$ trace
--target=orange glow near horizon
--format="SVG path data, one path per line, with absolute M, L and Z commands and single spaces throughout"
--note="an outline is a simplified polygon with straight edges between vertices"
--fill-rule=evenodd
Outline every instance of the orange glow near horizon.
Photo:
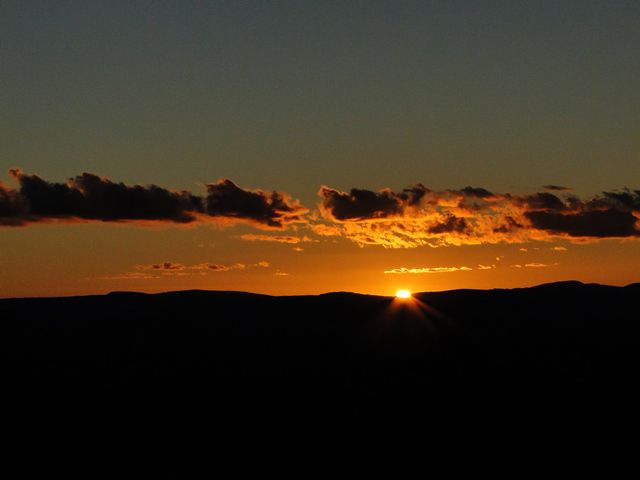
M 401 299 L 408 299 L 412 297 L 411 292 L 408 290 L 404 289 L 400 289 L 396 291 L 396 298 Z
M 401 249 L 386 249 L 376 246 L 359 247 L 344 239 L 329 241 L 321 237 L 296 245 L 285 243 L 243 240 L 241 236 L 252 232 L 251 226 L 239 225 L 219 230 L 204 226 L 189 229 L 177 228 L 150 229 L 131 226 L 92 223 L 79 225 L 47 224 L 18 229 L 4 229 L 0 243 L 0 297 L 51 296 L 98 294 L 125 290 L 151 293 L 190 289 L 243 291 L 273 295 L 312 295 L 335 291 L 344 291 L 394 297 L 399 289 L 414 293 L 459 289 L 515 288 L 565 280 L 622 285 L 638 281 L 637 267 L 640 256 L 637 242 L 605 241 L 593 244 L 534 242 L 523 244 Z M 167 263 L 181 268 L 151 269 L 147 267 Z M 202 264 L 219 265 L 226 268 L 201 269 Z M 412 302 L 398 297 L 397 302 L 406 305 Z M 309 234 L 303 231 L 298 236 Z

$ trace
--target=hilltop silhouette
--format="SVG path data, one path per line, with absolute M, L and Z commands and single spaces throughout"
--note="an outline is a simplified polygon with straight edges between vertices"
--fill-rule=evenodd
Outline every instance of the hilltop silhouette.
M 613 287 L 569 281 L 518 289 L 462 290 L 416 294 L 409 303 L 388 297 L 341 292 L 310 296 L 272 296 L 239 292 L 207 291 L 183 291 L 154 294 L 115 292 L 102 296 L 11 299 L 0 300 L 5 378 L 35 386 L 52 382 L 107 386 L 173 381 L 190 385 L 197 378 L 282 378 L 299 379 L 320 378 L 333 385 L 373 380 L 414 386 L 426 381 L 467 382 L 509 381 L 518 383 L 542 380 L 570 382 L 608 381 L 631 372 L 638 365 L 640 330 L 635 314 L 640 291 L 640 284 Z
M 36 412 L 40 421 L 56 417 L 66 425 L 70 418 L 105 422 L 144 421 L 148 432 L 213 421 L 218 432 L 301 430 L 300 436 L 329 429 L 333 444 L 349 449 L 366 442 L 387 427 L 429 428 L 440 446 L 463 442 L 474 451 L 493 448 L 485 436 L 501 432 L 503 440 L 524 435 L 531 440 L 543 436 L 546 448 L 565 448 L 569 430 L 573 448 L 594 448 L 592 432 L 608 430 L 610 424 L 636 425 L 636 380 L 640 359 L 640 327 L 637 314 L 640 284 L 616 287 L 566 281 L 529 288 L 418 293 L 408 302 L 388 297 L 341 292 L 312 296 L 270 296 L 241 292 L 185 291 L 156 294 L 117 292 L 95 297 L 0 299 L 1 376 L 6 391 L 28 401 L 29 418 Z M 552 426 L 565 425 L 564 437 L 547 432 Z M 355 437 L 344 437 L 330 430 L 348 428 Z M 260 450 L 276 448 L 271 437 L 260 444 Z

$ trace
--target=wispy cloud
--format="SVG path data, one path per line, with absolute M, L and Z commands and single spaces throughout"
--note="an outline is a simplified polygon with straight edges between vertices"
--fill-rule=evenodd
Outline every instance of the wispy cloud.
M 279 235 L 250 234 L 245 234 L 238 237 L 239 238 L 246 241 L 269 242 L 281 243 L 294 244 L 310 242 L 317 242 L 317 240 L 312 240 L 309 236 Z
M 564 192 L 565 191 L 571 191 L 572 189 L 568 187 L 558 185 L 554 185 L 550 184 L 551 185 L 547 185 L 543 186 L 544 189 L 550 191 Z
M 479 264 L 478 266 L 478 270 L 486 270 L 495 269 L 496 267 L 497 266 L 493 264 L 491 265 L 487 265 Z
M 134 271 L 126 272 L 113 276 L 99 277 L 104 280 L 147 280 L 171 277 L 181 277 L 195 275 L 206 275 L 212 273 L 217 273 L 235 271 L 242 271 L 255 268 L 268 268 L 272 265 L 267 261 L 261 261 L 254 263 L 243 263 L 239 262 L 230 264 L 207 262 L 189 265 L 168 261 L 150 264 L 140 264 L 134 265 Z
M 513 268 L 545 268 L 560 265 L 557 263 L 549 264 L 543 263 L 534 262 L 530 263 L 527 263 L 523 265 L 521 264 L 516 264 L 510 266 Z
M 160 263 L 148 265 L 136 265 L 136 269 L 141 270 L 172 271 L 181 271 L 187 268 L 185 265 L 179 263 L 167 262 Z
M 189 268 L 193 270 L 207 271 L 216 272 L 227 272 L 233 270 L 244 270 L 248 267 L 243 263 L 238 263 L 226 265 L 227 264 L 211 263 L 206 262 L 190 266 Z
M 409 268 L 402 267 L 384 271 L 385 274 L 417 274 L 440 273 L 449 273 L 461 271 L 471 271 L 471 268 L 464 266 L 459 267 L 431 267 Z
M 152 273 L 135 271 L 133 272 L 127 272 L 111 276 L 105 276 L 96 278 L 99 280 L 148 280 L 164 278 L 160 275 L 156 275 Z

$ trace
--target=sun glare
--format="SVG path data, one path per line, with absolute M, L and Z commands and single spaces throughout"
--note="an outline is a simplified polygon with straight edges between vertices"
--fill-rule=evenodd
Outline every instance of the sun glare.
M 406 299 L 411 298 L 411 293 L 409 290 L 403 289 L 401 289 L 396 292 L 396 298 L 402 299 Z

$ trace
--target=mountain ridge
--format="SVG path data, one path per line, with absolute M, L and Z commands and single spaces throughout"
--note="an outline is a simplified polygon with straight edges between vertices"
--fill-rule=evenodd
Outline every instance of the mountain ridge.
M 395 295 L 381 295 L 357 292 L 344 291 L 326 292 L 315 294 L 276 295 L 238 290 L 223 290 L 190 289 L 186 290 L 172 290 L 157 292 L 146 292 L 131 290 L 117 290 L 102 294 L 73 295 L 63 296 L 10 297 L 0 298 L 0 302 L 10 300 L 68 299 L 79 298 L 140 296 L 187 295 L 225 295 L 250 296 L 276 298 L 319 297 L 328 296 L 356 296 L 386 298 L 393 298 Z M 543 283 L 537 285 L 522 287 L 497 288 L 481 289 L 465 288 L 435 291 L 422 291 L 412 292 L 412 296 L 430 294 L 444 294 L 458 292 L 480 292 L 513 291 L 547 288 L 558 288 L 599 287 L 616 289 L 633 288 L 640 288 L 640 282 L 635 282 L 625 285 L 612 285 L 596 283 L 586 283 L 576 280 L 566 280 Z

